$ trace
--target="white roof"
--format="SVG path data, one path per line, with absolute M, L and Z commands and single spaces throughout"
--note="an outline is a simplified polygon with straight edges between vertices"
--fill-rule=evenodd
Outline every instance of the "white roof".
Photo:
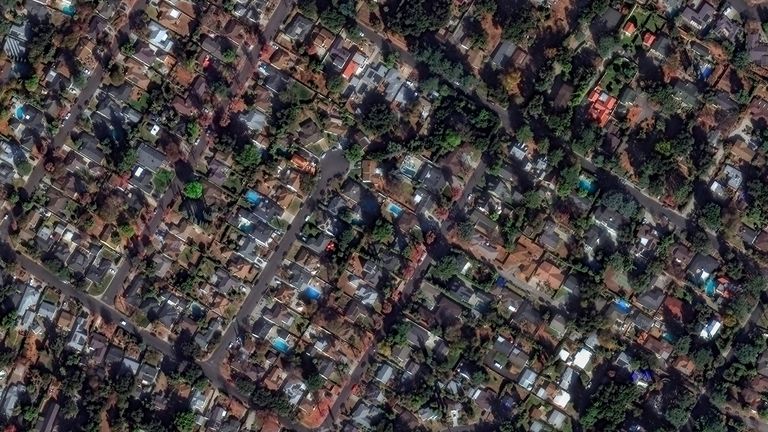
M 570 394 L 564 390 L 560 390 L 557 394 L 553 399 L 553 403 L 557 406 L 564 409 L 569 402 L 571 398 Z
M 567 361 L 570 356 L 570 354 L 567 350 L 563 349 L 561 349 L 558 354 L 558 357 L 563 361 Z
M 583 348 L 575 355 L 573 363 L 577 368 L 584 369 L 588 365 L 591 359 L 592 352 L 585 348 Z

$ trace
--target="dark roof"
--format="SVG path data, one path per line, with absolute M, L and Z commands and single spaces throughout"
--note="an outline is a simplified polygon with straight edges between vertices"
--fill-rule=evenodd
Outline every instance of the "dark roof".
M 143 167 L 148 169 L 154 172 L 158 171 L 166 160 L 165 155 L 155 149 L 144 144 L 141 144 L 137 150 L 137 163 Z

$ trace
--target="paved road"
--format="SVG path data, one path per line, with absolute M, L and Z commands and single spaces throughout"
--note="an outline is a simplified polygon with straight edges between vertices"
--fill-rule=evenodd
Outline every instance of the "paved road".
M 264 292 L 273 280 L 276 273 L 282 264 L 285 255 L 297 239 L 304 220 L 308 217 L 321 192 L 328 186 L 329 180 L 338 175 L 346 175 L 349 166 L 341 150 L 334 150 L 327 153 L 321 161 L 319 169 L 319 177 L 312 193 L 305 199 L 305 203 L 301 208 L 290 226 L 273 252 L 270 259 L 262 270 L 239 310 L 235 318 L 224 333 L 218 346 L 210 356 L 202 365 L 212 371 L 220 366 L 228 354 L 229 344 L 235 340 L 238 325 L 249 327 L 249 317 L 262 297 Z
M 337 419 L 342 405 L 348 401 L 353 387 L 357 384 L 373 358 L 378 344 L 384 339 L 391 328 L 397 322 L 397 318 L 402 312 L 402 308 L 409 303 L 413 292 L 434 260 L 442 257 L 427 255 L 423 261 L 417 266 L 411 278 L 406 284 L 397 305 L 383 318 L 384 326 L 376 334 L 374 340 L 357 365 L 351 372 L 349 380 L 347 381 L 331 409 L 331 413 L 324 424 L 325 428 L 331 428 L 335 419 Z M 443 237 L 447 237 L 447 231 L 456 215 L 460 213 L 465 207 L 470 194 L 484 175 L 486 171 L 486 162 L 481 160 L 464 188 L 461 197 L 453 204 L 451 216 L 440 224 L 440 230 Z
M 50 146 L 54 149 L 59 149 L 66 143 L 81 114 L 83 109 L 93 97 L 95 93 L 100 86 L 104 75 L 104 69 L 100 62 L 88 77 L 86 84 L 71 107 L 69 118 L 65 120 L 51 142 Z M 37 163 L 30 174 L 24 187 L 29 194 L 33 193 L 36 189 L 39 183 L 45 175 L 45 171 L 42 163 Z M 144 10 L 147 4 L 147 0 L 138 0 L 131 9 L 131 13 Z M 117 49 L 117 40 L 113 38 L 108 50 L 113 56 Z M 118 33 L 126 33 L 130 31 L 129 22 L 126 22 L 126 24 L 118 30 Z

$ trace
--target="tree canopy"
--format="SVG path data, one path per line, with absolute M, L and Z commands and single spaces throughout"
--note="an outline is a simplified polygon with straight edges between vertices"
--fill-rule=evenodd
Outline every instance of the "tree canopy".
M 385 22 L 388 28 L 404 36 L 419 36 L 429 31 L 436 31 L 443 27 L 447 23 L 451 9 L 449 0 L 398 0 L 395 2 L 389 2 L 384 14 Z

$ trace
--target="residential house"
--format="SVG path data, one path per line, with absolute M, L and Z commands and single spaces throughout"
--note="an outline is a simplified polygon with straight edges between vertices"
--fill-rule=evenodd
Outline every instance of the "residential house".
M 700 32 L 710 25 L 714 19 L 716 12 L 715 8 L 704 0 L 696 9 L 690 6 L 686 7 L 681 14 L 680 18 L 682 22 L 695 31 Z

